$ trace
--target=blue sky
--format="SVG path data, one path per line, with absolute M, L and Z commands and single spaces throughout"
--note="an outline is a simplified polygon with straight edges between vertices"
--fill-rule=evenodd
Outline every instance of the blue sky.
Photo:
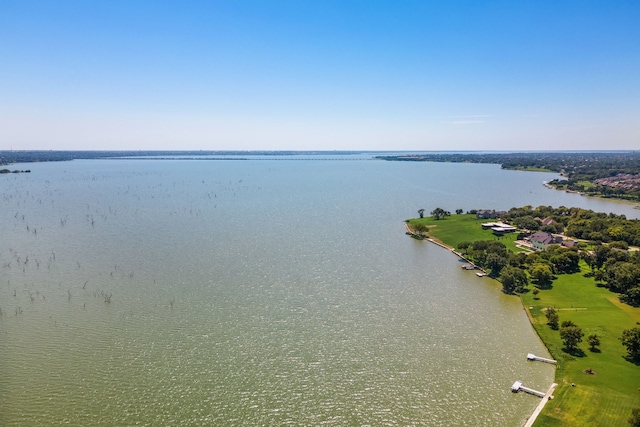
M 523 150 L 640 149 L 640 3 L 636 0 L 576 1 L 332 1 L 172 1 L 0 0 L 0 149 L 378 150 Z

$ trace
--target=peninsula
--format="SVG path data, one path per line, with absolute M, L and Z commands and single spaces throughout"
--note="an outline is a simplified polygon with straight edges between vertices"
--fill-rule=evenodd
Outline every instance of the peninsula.
M 549 401 L 538 416 L 535 426 L 575 426 L 626 425 L 629 420 L 640 413 L 640 350 L 640 302 L 634 297 L 640 294 L 640 254 L 636 241 L 638 221 L 629 221 L 623 216 L 599 213 L 577 208 L 513 208 L 506 212 L 487 210 L 452 213 L 441 208 L 433 209 L 432 215 L 406 221 L 408 233 L 419 238 L 431 240 L 465 258 L 465 264 L 480 267 L 500 283 L 504 292 L 518 296 L 533 326 L 557 362 L 555 399 Z M 479 285 L 491 283 L 485 278 L 479 279 Z M 600 227 L 601 234 L 597 234 L 592 227 Z

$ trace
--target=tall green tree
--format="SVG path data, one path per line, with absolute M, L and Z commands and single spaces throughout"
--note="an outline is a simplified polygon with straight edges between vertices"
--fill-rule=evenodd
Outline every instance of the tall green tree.
M 431 211 L 431 215 L 435 220 L 439 220 L 445 218 L 446 216 L 450 216 L 450 212 L 447 211 L 439 207 Z
M 559 315 L 554 310 L 552 313 L 548 314 L 547 319 L 547 323 L 551 329 L 556 330 L 558 329 L 559 323 Z
M 607 266 L 605 277 L 607 282 L 607 286 L 612 289 L 619 292 L 624 293 L 628 290 L 637 286 L 640 284 L 640 265 L 629 262 L 616 262 Z
M 500 280 L 503 286 L 503 291 L 508 294 L 512 294 L 515 292 L 521 292 L 528 284 L 528 278 L 525 272 L 518 268 L 507 265 L 502 270 L 500 276 Z
M 549 306 L 546 310 L 545 314 L 547 318 L 547 323 L 553 330 L 557 330 L 558 329 L 559 321 L 559 316 L 557 312 L 553 307 Z
M 487 267 L 491 269 L 491 277 L 498 277 L 503 269 L 507 264 L 507 258 L 497 253 L 493 252 L 492 253 L 488 253 L 486 263 Z
M 573 325 L 569 325 L 565 326 L 561 326 L 560 331 L 560 336 L 563 341 L 565 347 L 569 352 L 573 352 L 578 348 L 578 344 L 582 341 L 584 334 L 579 326 Z
M 631 427 L 640 427 L 640 408 L 634 408 L 633 410 L 632 408 L 632 413 L 628 421 Z
M 556 250 L 554 254 L 549 258 L 550 262 L 553 264 L 554 270 L 558 273 L 562 273 L 567 274 L 574 273 L 579 271 L 579 261 L 580 259 L 577 251 L 564 249 L 566 250 Z
M 546 288 L 550 286 L 552 282 L 553 278 L 553 274 L 551 268 L 547 264 L 541 263 L 534 263 L 529 269 L 529 271 L 532 281 L 540 287 L 542 288 Z
M 620 339 L 622 343 L 622 345 L 626 347 L 629 359 L 636 361 L 640 361 L 640 327 L 635 327 L 630 329 L 624 330 Z

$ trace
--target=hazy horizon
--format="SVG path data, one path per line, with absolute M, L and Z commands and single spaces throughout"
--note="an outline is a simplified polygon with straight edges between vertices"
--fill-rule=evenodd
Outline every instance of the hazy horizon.
M 194 0 L 183 2 L 46 2 L 27 0 L 0 4 L 0 58 L 0 150 L 197 150 L 230 151 L 550 151 L 634 150 L 640 145 L 640 58 L 637 47 L 640 36 L 640 4 L 635 2 L 522 1 L 517 3 L 480 1 L 428 2 L 336 2 L 309 3 L 247 0 L 209 2 Z

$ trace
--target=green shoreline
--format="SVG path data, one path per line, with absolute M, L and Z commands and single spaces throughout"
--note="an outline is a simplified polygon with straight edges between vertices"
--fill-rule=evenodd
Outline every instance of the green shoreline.
M 524 310 L 533 328 L 553 358 L 557 360 L 554 382 L 559 384 L 554 393 L 555 398 L 549 402 L 539 415 L 533 426 L 600 426 L 605 425 L 626 426 L 632 409 L 640 407 L 640 367 L 624 359 L 626 353 L 619 340 L 622 331 L 640 324 L 640 309 L 621 303 L 616 294 L 597 286 L 593 278 L 583 276 L 589 269 L 582 260 L 580 273 L 559 275 L 551 289 L 540 290 L 536 297 L 531 291 L 518 295 Z M 427 234 L 420 237 L 461 256 L 455 249 L 460 240 L 471 240 L 494 239 L 490 231 L 481 229 L 480 224 L 487 220 L 479 220 L 472 216 L 463 214 L 452 216 L 436 221 L 432 218 L 406 220 L 407 234 L 415 234 L 409 221 L 421 221 L 429 227 Z M 545 309 L 549 306 L 555 307 L 560 315 L 561 321 L 570 320 L 582 327 L 586 336 L 596 332 L 601 339 L 601 351 L 591 352 L 583 342 L 583 356 L 577 357 L 565 352 L 557 330 L 552 330 L 546 323 Z M 510 242 L 507 237 L 504 242 L 511 249 Z

